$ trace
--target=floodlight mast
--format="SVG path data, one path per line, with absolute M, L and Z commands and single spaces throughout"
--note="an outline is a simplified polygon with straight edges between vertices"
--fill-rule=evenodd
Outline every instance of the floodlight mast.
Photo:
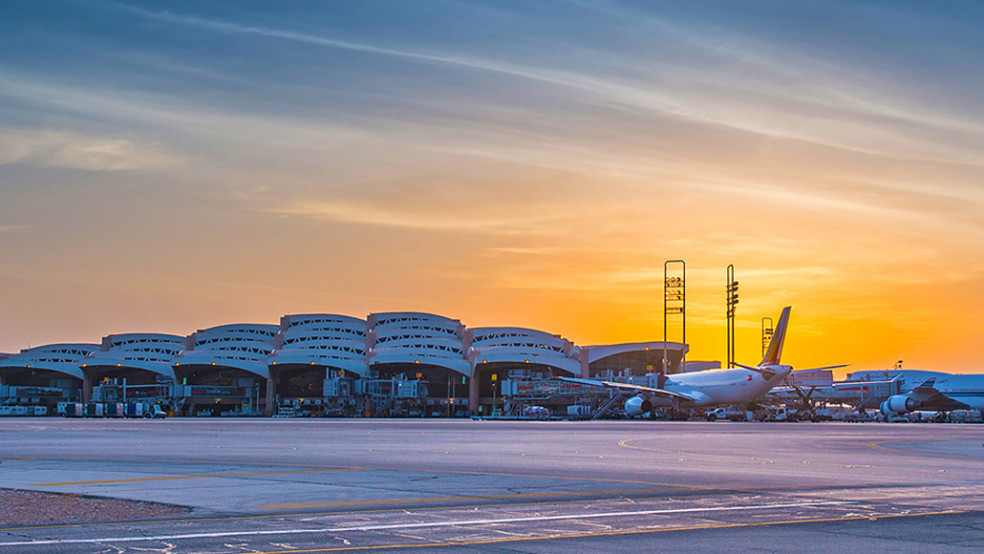
M 734 277 L 734 265 L 730 263 L 727 267 L 726 302 L 727 349 L 727 367 L 732 368 L 736 367 L 735 360 L 735 316 L 736 306 L 738 302 L 738 288 L 739 284 Z
M 664 262 L 664 281 L 663 348 L 662 371 L 663 375 L 670 373 L 667 342 L 668 338 L 668 315 L 673 314 L 682 316 L 682 344 L 686 345 L 686 267 L 685 260 L 668 260 Z M 669 277 L 669 270 L 671 265 L 680 266 L 680 277 Z M 680 367 L 681 371 L 685 368 L 685 362 L 686 352 L 684 347 L 681 353 Z
M 762 318 L 761 327 L 761 340 L 762 356 L 764 357 L 773 334 L 774 328 L 773 319 L 767 316 Z

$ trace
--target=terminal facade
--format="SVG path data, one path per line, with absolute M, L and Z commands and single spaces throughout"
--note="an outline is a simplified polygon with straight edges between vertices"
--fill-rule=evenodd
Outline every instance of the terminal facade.
M 517 384 L 564 376 L 600 378 L 631 374 L 638 377 L 682 371 L 688 345 L 661 341 L 590 346 L 579 346 L 557 334 L 520 327 L 467 327 L 456 319 L 420 312 L 371 313 L 366 319 L 334 314 L 301 314 L 284 316 L 277 324 L 230 324 L 196 331 L 187 336 L 147 333 L 108 335 L 99 344 L 53 344 L 26 349 L 17 354 L 0 354 L 0 404 L 46 406 L 52 414 L 59 403 L 149 402 L 163 404 L 176 415 L 271 415 L 297 410 L 316 415 L 357 416 L 363 415 L 456 416 L 493 413 L 505 392 L 516 391 Z

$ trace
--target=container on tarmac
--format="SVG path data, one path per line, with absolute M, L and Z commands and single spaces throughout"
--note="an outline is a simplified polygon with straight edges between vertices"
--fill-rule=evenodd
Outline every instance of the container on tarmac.
M 574 419 L 587 419 L 591 417 L 591 407 L 584 405 L 571 405 L 567 407 L 567 417 Z
M 140 417 L 147 418 L 164 418 L 168 415 L 163 410 L 160 405 L 156 404 L 138 403 L 130 403 L 126 404 L 126 417 L 131 418 L 136 418 Z

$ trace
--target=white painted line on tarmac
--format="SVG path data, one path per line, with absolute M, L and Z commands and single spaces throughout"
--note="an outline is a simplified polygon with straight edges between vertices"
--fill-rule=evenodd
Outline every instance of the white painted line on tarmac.
M 190 539 L 236 537 L 271 535 L 287 535 L 404 529 L 408 529 L 532 522 L 635 516 L 709 512 L 740 511 L 853 504 L 847 501 L 825 501 L 782 504 L 772 504 L 745 506 L 732 506 L 615 512 L 545 516 L 540 516 L 419 523 L 403 523 L 331 528 L 244 531 L 234 532 L 196 533 L 172 535 L 112 537 L 81 539 L 58 539 L 11 542 L 0 542 L 0 547 L 78 544 L 162 541 Z

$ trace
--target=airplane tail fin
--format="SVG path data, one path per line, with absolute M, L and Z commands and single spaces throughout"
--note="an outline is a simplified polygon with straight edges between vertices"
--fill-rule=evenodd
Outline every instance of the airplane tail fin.
M 776 326 L 769 345 L 759 366 L 770 366 L 779 364 L 790 314 L 791 307 L 787 306 L 783 310 Z

